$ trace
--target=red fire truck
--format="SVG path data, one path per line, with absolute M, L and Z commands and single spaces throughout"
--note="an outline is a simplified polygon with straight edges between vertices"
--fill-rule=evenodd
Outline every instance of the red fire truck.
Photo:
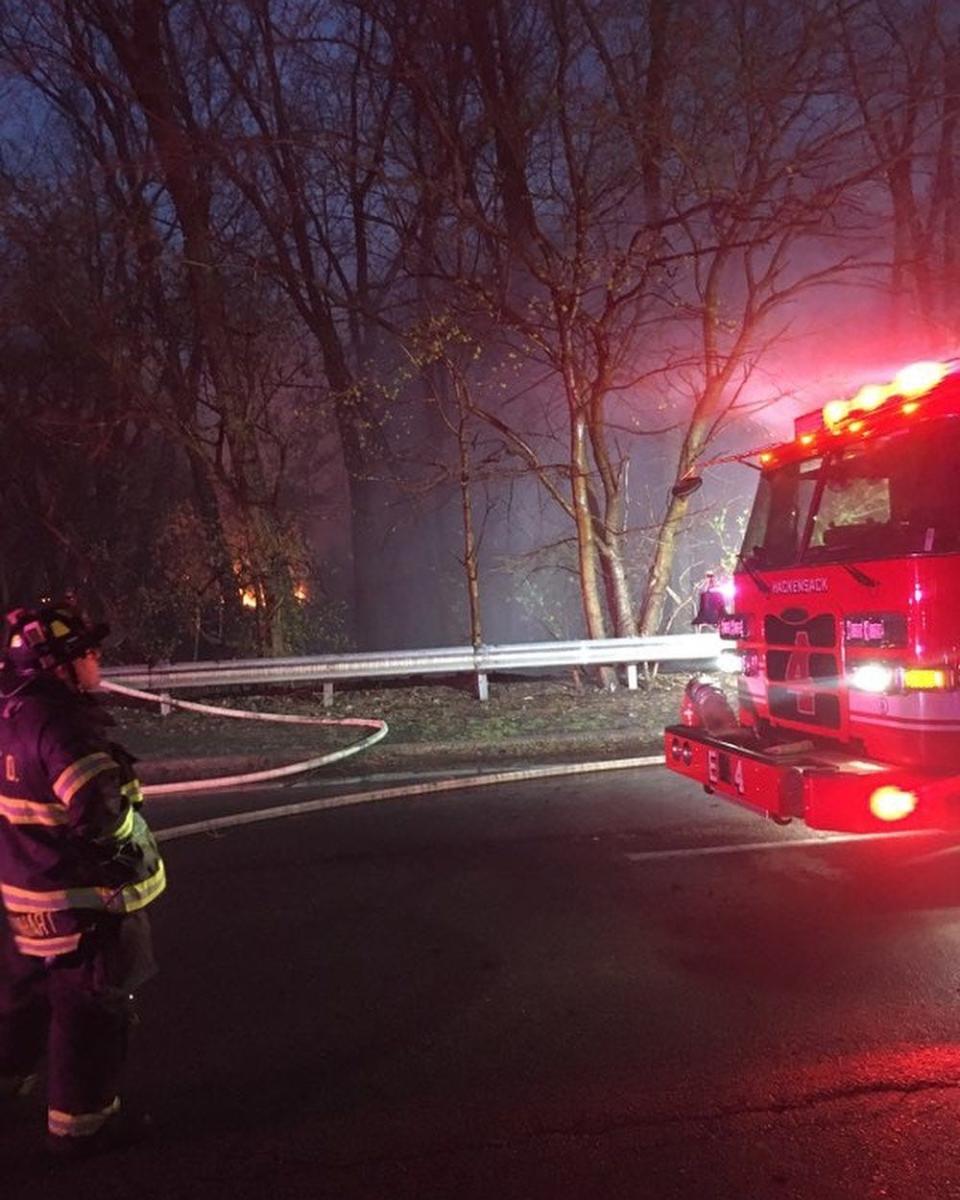
M 760 468 L 760 482 L 734 576 L 734 597 L 718 628 L 736 658 L 736 712 L 719 685 L 704 676 L 691 680 L 684 693 L 680 722 L 664 731 L 667 766 L 716 792 L 783 823 L 797 817 L 812 828 L 861 832 L 960 827 L 960 371 L 958 364 L 923 362 L 906 367 L 887 385 L 867 385 L 850 399 L 832 401 L 820 411 L 797 419 L 795 440 L 745 457 Z M 700 484 L 697 474 L 680 481 L 674 491 L 684 495 Z

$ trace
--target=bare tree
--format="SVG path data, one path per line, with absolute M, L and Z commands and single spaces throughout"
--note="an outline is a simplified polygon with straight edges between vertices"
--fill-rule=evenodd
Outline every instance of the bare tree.
M 677 171 L 673 183 L 676 196 L 690 198 L 673 209 L 680 217 L 670 232 L 668 260 L 689 264 L 689 269 L 671 273 L 671 303 L 678 317 L 668 334 L 671 360 L 684 365 L 678 376 L 688 396 L 677 478 L 691 470 L 718 434 L 750 410 L 752 374 L 789 328 L 799 297 L 862 270 L 867 246 L 864 224 L 851 198 L 868 173 L 857 151 L 855 115 L 836 93 L 835 28 L 828 4 L 784 5 L 775 0 L 760 5 L 734 0 L 712 10 L 708 53 L 693 63 L 682 78 L 689 100 L 687 121 L 674 120 L 670 140 Z M 659 628 L 679 530 L 687 509 L 687 498 L 674 496 L 668 503 L 655 540 L 639 615 L 639 631 L 650 634 Z
M 375 548 L 385 521 L 384 497 L 393 472 L 383 388 L 378 385 L 389 322 L 384 319 L 402 257 L 403 234 L 384 220 L 386 210 L 399 199 L 385 194 L 386 162 L 396 86 L 380 61 L 381 35 L 375 21 L 356 6 L 274 5 L 264 0 L 245 0 L 243 4 L 195 5 L 208 44 L 238 100 L 221 135 L 207 146 L 220 168 L 255 214 L 265 237 L 256 263 L 282 286 L 305 328 L 315 340 L 333 407 L 350 496 L 356 621 L 371 638 L 381 590 Z
M 250 321 L 237 311 L 235 279 L 225 264 L 224 240 L 243 233 L 213 172 L 206 145 L 214 135 L 217 105 L 228 101 L 200 59 L 189 63 L 192 30 L 180 26 L 163 0 L 140 0 L 124 9 L 96 0 L 75 4 L 49 3 L 8 10 L 3 44 L 7 59 L 67 120 L 81 150 L 95 166 L 90 174 L 99 207 L 123 245 L 119 261 L 134 290 L 109 299 L 129 305 L 124 321 L 133 338 L 110 362 L 115 383 L 178 436 L 190 457 L 198 501 L 205 518 L 223 594 L 236 604 L 236 560 L 251 579 L 264 622 L 259 641 L 276 651 L 285 648 L 283 613 L 291 602 L 292 580 L 284 532 L 277 520 L 261 397 L 243 371 L 251 342 Z M 146 342 L 136 318 L 150 317 L 151 356 L 141 357 Z
M 818 2 L 671 6 L 652 0 L 627 21 L 585 0 L 552 0 L 517 12 L 493 0 L 459 22 L 445 10 L 442 49 L 421 35 L 402 44 L 405 83 L 447 154 L 443 179 L 457 222 L 445 239 L 432 237 L 433 272 L 444 279 L 464 320 L 497 328 L 526 359 L 553 378 L 567 410 L 567 498 L 552 490 L 575 527 L 586 631 L 593 637 L 658 628 L 684 502 L 674 501 L 658 523 L 636 617 L 629 559 L 629 465 L 637 435 L 681 427 L 681 476 L 739 412 L 750 375 L 800 293 L 854 267 L 856 256 L 838 235 L 853 231 L 842 206 L 846 191 L 863 176 L 847 160 L 856 125 L 849 106 L 826 100 L 838 66 L 830 5 Z M 535 441 L 519 436 L 503 409 L 485 409 L 512 449 L 546 480 Z M 458 64 L 458 88 L 433 87 L 440 57 Z
M 955 336 L 958 328 L 954 299 L 958 282 L 957 235 L 960 228 L 960 199 L 956 181 L 957 125 L 960 108 L 960 31 L 954 5 L 940 0 L 879 0 L 871 5 L 837 6 L 845 84 L 861 118 L 865 157 L 885 200 L 877 206 L 877 238 L 890 257 L 889 289 L 894 329 L 907 329 L 919 352 L 937 351 Z

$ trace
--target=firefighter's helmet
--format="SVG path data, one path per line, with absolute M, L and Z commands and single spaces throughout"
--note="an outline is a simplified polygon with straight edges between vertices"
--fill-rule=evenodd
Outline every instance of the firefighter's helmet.
M 75 607 L 69 603 L 48 604 L 36 609 L 18 608 L 6 613 L 6 641 L 4 656 L 6 662 L 18 675 L 29 675 L 50 670 L 82 657 L 92 649 L 100 645 L 109 632 L 107 624 L 93 624 Z

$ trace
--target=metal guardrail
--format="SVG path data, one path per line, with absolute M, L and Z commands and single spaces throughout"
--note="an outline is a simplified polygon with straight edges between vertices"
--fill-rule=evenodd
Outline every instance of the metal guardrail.
M 165 694 L 183 689 L 228 687 L 234 685 L 268 685 L 312 682 L 322 684 L 325 703 L 332 703 L 334 685 L 338 681 L 357 681 L 437 674 L 475 676 L 479 699 L 488 698 L 488 674 L 521 670 L 617 665 L 626 667 L 628 687 L 637 687 L 637 665 L 680 661 L 709 662 L 715 660 L 724 644 L 715 632 L 649 637 L 430 649 L 393 652 L 115 667 L 103 670 L 105 680 Z

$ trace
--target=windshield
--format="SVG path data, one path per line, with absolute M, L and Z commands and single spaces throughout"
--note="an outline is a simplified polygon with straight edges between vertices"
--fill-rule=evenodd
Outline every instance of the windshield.
M 956 502 L 956 467 L 953 446 L 957 436 L 954 420 L 929 426 L 907 438 L 904 433 L 864 442 L 832 454 L 786 465 L 763 475 L 745 535 L 743 557 L 751 567 L 768 568 L 814 563 L 960 551 L 960 506 Z

